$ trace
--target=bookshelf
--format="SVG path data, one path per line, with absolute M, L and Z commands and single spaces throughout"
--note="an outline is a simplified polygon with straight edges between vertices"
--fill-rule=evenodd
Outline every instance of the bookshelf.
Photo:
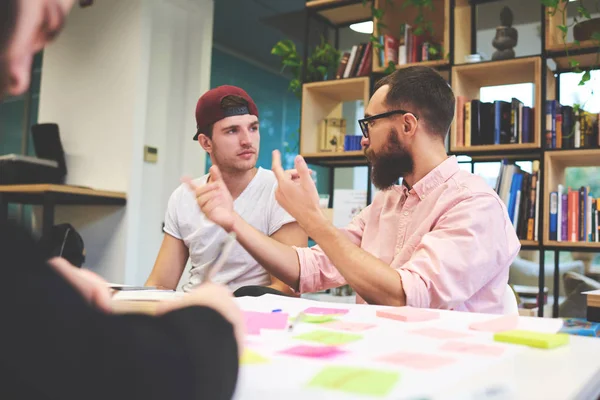
M 307 159 L 307 162 L 330 166 L 346 166 L 350 164 L 355 164 L 362 159 L 362 164 L 367 165 L 362 151 L 328 152 L 318 152 L 319 126 L 323 119 L 342 117 L 343 102 L 362 101 L 367 105 L 370 94 L 370 82 L 368 77 L 359 77 L 303 84 L 302 96 L 300 142 L 300 154 Z
M 540 17 L 542 36 L 539 54 L 507 60 L 465 63 L 466 56 L 477 50 L 477 5 L 496 0 L 433 0 L 433 11 L 426 11 L 425 18 L 432 22 L 435 31 L 434 40 L 442 44 L 445 53 L 443 59 L 396 65 L 396 69 L 419 65 L 434 68 L 448 81 L 456 95 L 479 100 L 481 87 L 523 83 L 533 83 L 532 128 L 528 142 L 495 144 L 460 145 L 457 141 L 457 119 L 453 120 L 448 139 L 448 153 L 459 156 L 464 155 L 472 158 L 472 163 L 507 159 L 515 161 L 539 160 L 539 215 L 535 222 L 539 240 L 521 240 L 521 250 L 538 250 L 542 256 L 545 251 L 553 251 L 557 260 L 561 251 L 577 251 L 600 252 L 600 244 L 585 242 L 562 242 L 549 240 L 549 194 L 560 184 L 565 185 L 565 169 L 571 167 L 600 166 L 600 148 L 548 149 L 545 144 L 547 130 L 546 101 L 559 99 L 558 79 L 561 73 L 572 71 L 568 60 L 576 59 L 583 70 L 597 64 L 597 49 L 590 40 L 578 45 L 572 43 L 565 49 L 556 18 L 549 15 L 548 9 L 540 4 Z M 302 110 L 301 151 L 309 163 L 331 167 L 367 165 L 362 150 L 336 153 L 322 153 L 316 151 L 317 126 L 320 119 L 341 115 L 341 102 L 361 99 L 367 104 L 371 89 L 378 78 L 382 77 L 386 67 L 381 64 L 374 48 L 370 75 L 359 78 L 347 78 L 318 83 L 303 84 Z M 386 0 L 375 0 L 367 4 L 359 18 L 355 18 L 359 1 L 341 0 L 315 0 L 307 2 L 307 8 L 328 19 L 330 23 L 341 25 L 371 19 L 370 4 L 384 10 L 382 33 L 377 31 L 377 20 L 374 20 L 375 37 L 386 33 L 397 34 L 402 24 L 412 24 L 416 15 L 414 7 L 402 8 L 403 0 L 393 0 L 394 6 L 389 8 Z M 555 282 L 554 303 L 528 311 L 534 312 L 540 317 L 552 310 L 555 318 L 558 314 L 559 265 L 556 261 L 554 265 Z M 540 256 L 539 294 L 543 296 L 545 281 L 544 269 L 550 268 Z M 549 60 L 556 61 L 556 69 L 551 70 Z M 330 195 L 333 199 L 333 184 Z
M 333 25 L 342 25 L 371 19 L 370 5 L 372 4 L 372 0 L 367 1 L 366 6 L 363 6 L 362 0 L 311 0 L 306 3 L 307 10 L 314 13 L 327 20 Z
M 554 191 L 559 184 L 565 185 L 565 170 L 569 167 L 600 167 L 600 149 L 587 149 L 556 150 L 548 150 L 545 154 L 545 162 L 546 184 L 544 192 L 544 209 L 549 211 L 550 192 Z M 571 250 L 596 250 L 600 252 L 600 243 L 577 241 L 553 241 L 549 239 L 549 218 L 544 218 L 543 242 L 545 246 L 556 248 L 568 248 Z

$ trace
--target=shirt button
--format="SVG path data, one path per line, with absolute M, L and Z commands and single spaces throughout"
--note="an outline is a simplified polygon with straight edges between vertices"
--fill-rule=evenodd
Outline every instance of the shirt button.
M 408 216 L 409 214 L 408 210 L 407 212 L 406 210 L 403 214 L 404 216 Z
M 420 198 L 422 200 L 424 200 L 425 196 L 426 195 L 421 195 Z

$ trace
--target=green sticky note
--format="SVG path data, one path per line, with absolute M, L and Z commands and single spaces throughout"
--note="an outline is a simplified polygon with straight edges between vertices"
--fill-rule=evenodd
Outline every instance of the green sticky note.
M 313 323 L 322 323 L 332 321 L 338 316 L 336 315 L 318 315 L 304 314 L 301 319 L 302 322 Z
M 293 338 L 298 339 L 322 343 L 328 345 L 340 345 L 356 341 L 361 339 L 363 335 L 355 334 L 342 333 L 338 332 L 321 330 L 317 330 L 299 335 Z
M 561 346 L 567 344 L 569 341 L 569 335 L 561 333 L 554 334 L 533 332 L 534 331 L 516 330 L 511 330 L 507 331 L 501 332 L 494 334 L 494 341 L 509 343 L 525 345 L 532 347 L 549 349 Z
M 240 364 L 244 365 L 251 364 L 260 364 L 267 363 L 270 361 L 269 360 L 261 355 L 254 351 L 249 349 L 245 349 L 241 357 L 240 358 Z
M 385 371 L 351 367 L 335 366 L 330 367 L 326 367 L 309 382 L 308 386 L 342 391 L 348 393 L 383 397 L 389 394 L 393 387 L 397 382 L 400 376 L 399 372 L 391 371 Z

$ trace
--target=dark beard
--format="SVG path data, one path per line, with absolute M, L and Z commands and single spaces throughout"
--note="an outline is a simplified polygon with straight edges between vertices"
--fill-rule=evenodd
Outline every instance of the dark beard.
M 387 190 L 397 183 L 400 178 L 412 173 L 414 166 L 414 161 L 412 156 L 402 143 L 397 139 L 397 131 L 393 128 L 388 137 L 388 144 L 380 154 L 375 154 L 373 150 L 369 148 L 364 151 L 372 167 L 372 181 L 376 188 L 380 190 Z

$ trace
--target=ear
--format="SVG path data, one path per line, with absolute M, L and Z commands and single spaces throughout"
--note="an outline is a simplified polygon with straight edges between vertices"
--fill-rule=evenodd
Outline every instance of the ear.
M 405 136 L 409 136 L 411 137 L 415 135 L 417 129 L 418 123 L 418 121 L 414 115 L 410 113 L 402 115 L 402 130 L 403 128 L 402 134 Z
M 198 135 L 198 141 L 201 146 L 207 153 L 211 154 L 213 146 L 212 145 L 212 140 L 207 136 L 203 134 Z

